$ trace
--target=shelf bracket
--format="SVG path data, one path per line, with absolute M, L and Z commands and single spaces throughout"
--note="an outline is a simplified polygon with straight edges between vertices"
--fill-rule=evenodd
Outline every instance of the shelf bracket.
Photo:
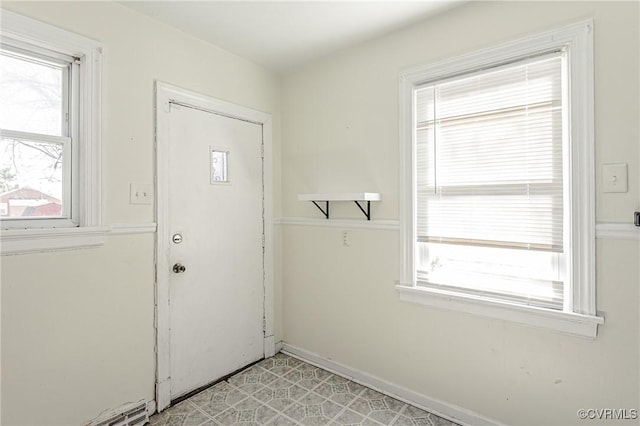
M 314 204 L 316 208 L 322 212 L 326 219 L 330 219 L 330 202 L 340 201 L 341 202 L 349 202 L 353 201 L 369 222 L 371 219 L 371 201 L 381 201 L 380 193 L 362 192 L 358 193 L 328 193 L 306 194 L 298 194 L 298 201 L 310 201 Z
M 324 210 L 316 201 L 312 201 L 313 204 L 323 213 L 327 220 L 328 218 L 329 220 L 329 201 L 325 201 L 325 204 L 326 206 Z
M 370 201 L 367 201 L 367 207 L 365 212 L 365 210 L 362 206 L 359 201 L 355 200 L 354 201 L 354 202 L 365 216 L 369 222 L 370 218 Z

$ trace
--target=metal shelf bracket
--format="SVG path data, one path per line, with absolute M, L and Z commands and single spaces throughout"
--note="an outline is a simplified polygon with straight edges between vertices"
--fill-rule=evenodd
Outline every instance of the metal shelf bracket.
M 354 202 L 362 212 L 364 214 L 368 221 L 370 221 L 370 201 L 367 201 L 367 207 L 365 212 L 365 210 L 361 205 L 359 201 L 355 200 L 354 201 Z
M 326 206 L 324 210 L 317 202 L 312 200 L 312 203 L 323 213 L 327 220 L 328 218 L 329 220 L 329 201 L 325 201 L 325 204 Z
M 371 220 L 371 201 L 381 201 L 380 193 L 364 192 L 358 193 L 325 193 L 303 194 L 298 194 L 298 201 L 311 201 L 322 213 L 326 219 L 330 219 L 330 202 L 337 201 L 353 201 L 361 212 L 362 212 L 368 221 Z

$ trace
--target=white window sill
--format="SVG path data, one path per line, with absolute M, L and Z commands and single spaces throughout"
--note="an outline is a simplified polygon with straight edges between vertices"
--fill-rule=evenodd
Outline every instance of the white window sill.
M 408 285 L 396 285 L 396 289 L 399 293 L 400 300 L 434 307 L 455 310 L 487 317 L 510 321 L 530 326 L 551 329 L 572 335 L 594 339 L 597 335 L 597 326 L 604 323 L 603 317 L 556 311 L 548 309 L 504 303 L 477 296 L 460 295 L 455 293 L 425 288 L 420 288 Z
M 110 231 L 108 227 L 75 227 L 73 228 L 35 229 L 3 230 L 0 234 L 0 254 L 4 255 L 8 255 L 56 250 L 63 250 L 93 247 L 103 245 L 105 240 L 105 234 Z

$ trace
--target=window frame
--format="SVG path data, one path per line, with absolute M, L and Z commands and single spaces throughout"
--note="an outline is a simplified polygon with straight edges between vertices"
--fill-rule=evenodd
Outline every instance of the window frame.
M 38 143 L 57 144 L 61 146 L 63 151 L 62 195 L 61 199 L 64 215 L 60 217 L 32 217 L 23 219 L 15 218 L 4 218 L 1 229 L 22 229 L 68 227 L 79 227 L 78 210 L 78 181 L 72 177 L 78 175 L 78 151 L 79 121 L 76 117 L 79 110 L 80 90 L 79 80 L 80 64 L 75 57 L 63 54 L 58 51 L 50 51 L 2 36 L 1 43 L 6 50 L 13 52 L 18 56 L 22 56 L 44 62 L 58 64 L 63 71 L 62 87 L 63 91 L 62 108 L 61 113 L 69 116 L 68 122 L 63 121 L 60 136 L 24 131 L 0 129 L 0 134 L 9 138 Z
M 400 118 L 399 122 L 400 138 L 400 280 L 396 287 L 401 300 L 441 308 L 451 309 L 538 327 L 549 328 L 577 336 L 596 338 L 598 325 L 605 321 L 596 314 L 595 261 L 595 187 L 594 134 L 593 20 L 586 20 L 574 24 L 432 64 L 408 70 L 400 74 Z M 413 125 L 413 99 L 415 90 L 426 83 L 523 59 L 546 52 L 566 48 L 569 74 L 569 141 L 568 166 L 571 180 L 568 190 L 571 208 L 565 216 L 565 224 L 570 236 L 571 252 L 568 290 L 570 303 L 565 303 L 566 309 L 561 311 L 493 300 L 481 296 L 467 295 L 452 291 L 418 287 L 416 272 L 416 146 Z
M 70 125 L 70 129 L 76 129 L 70 136 L 73 140 L 72 144 L 71 193 L 71 218 L 26 220 L 0 224 L 0 254 L 14 254 L 33 251 L 41 251 L 96 246 L 104 243 L 104 234 L 108 229 L 102 226 L 101 123 L 102 44 L 97 41 L 21 15 L 4 9 L 1 15 L 0 36 L 2 42 L 37 55 L 50 52 L 76 58 L 72 66 L 77 67 L 75 75 L 78 87 L 78 100 L 71 103 L 70 120 L 77 120 Z

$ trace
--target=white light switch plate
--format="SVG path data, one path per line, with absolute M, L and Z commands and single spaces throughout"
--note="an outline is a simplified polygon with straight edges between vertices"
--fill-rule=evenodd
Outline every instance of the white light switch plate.
M 626 163 L 616 163 L 614 164 L 603 164 L 602 169 L 602 182 L 603 192 L 608 193 L 623 192 L 627 192 L 628 188 L 627 183 L 628 178 L 627 165 Z
M 130 186 L 130 204 L 152 204 L 152 185 L 148 184 L 135 184 L 131 183 Z

